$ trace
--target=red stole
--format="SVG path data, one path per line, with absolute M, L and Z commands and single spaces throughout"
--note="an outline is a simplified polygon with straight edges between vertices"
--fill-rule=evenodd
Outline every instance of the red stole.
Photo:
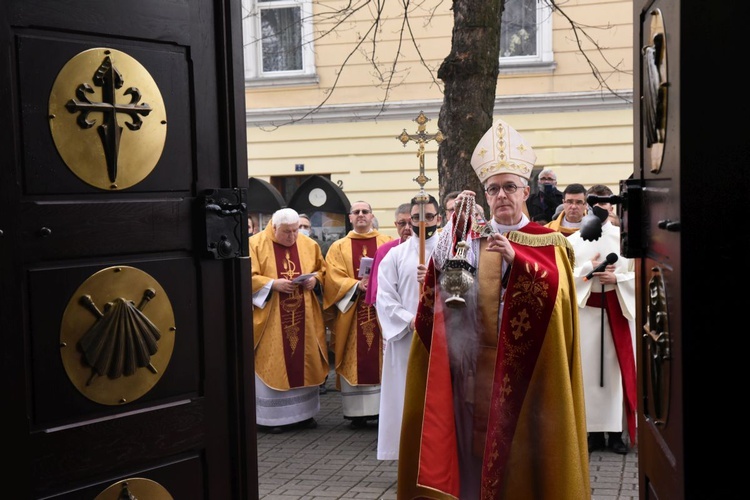
M 559 276 L 557 268 L 555 247 L 551 245 L 533 247 L 512 243 L 516 254 L 508 284 L 498 337 L 497 351 L 487 427 L 482 474 L 482 498 L 495 498 L 504 478 L 519 416 L 543 344 L 558 292 Z M 542 289 L 546 291 L 546 297 L 540 298 Z
M 366 303 L 364 294 L 358 294 L 355 316 L 356 330 L 357 362 L 357 381 L 358 385 L 380 384 L 381 377 L 380 366 L 380 352 L 382 348 L 382 338 L 379 324 L 377 320 L 375 307 Z M 374 257 L 377 249 L 377 238 L 355 238 L 351 239 L 352 251 L 352 263 L 355 277 L 359 275 L 361 257 Z
M 624 316 L 615 290 L 610 290 L 603 294 L 592 292 L 587 300 L 587 306 L 606 309 L 607 316 L 620 368 L 624 395 L 627 422 L 631 445 L 635 445 L 636 427 L 636 381 L 637 377 L 633 351 L 632 339 L 628 322 Z
M 280 305 L 279 310 L 282 328 L 282 337 L 286 369 L 290 387 L 304 387 L 305 317 L 305 300 L 304 295 L 300 287 L 296 287 L 292 294 L 279 292 L 279 299 Z M 303 273 L 296 244 L 288 247 L 273 242 L 278 277 L 291 280 Z
M 425 292 L 418 310 L 416 331 L 429 351 L 429 361 L 423 413 L 422 434 L 420 444 L 417 484 L 444 492 L 458 498 L 460 489 L 457 435 L 454 408 L 452 383 L 443 302 L 440 297 L 439 285 L 434 273 L 434 264 L 431 258 L 425 283 Z M 429 319 L 433 320 L 431 330 L 429 326 Z

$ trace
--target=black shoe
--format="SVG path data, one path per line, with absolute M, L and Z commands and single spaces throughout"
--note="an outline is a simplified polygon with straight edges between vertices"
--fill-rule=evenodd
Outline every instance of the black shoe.
M 351 420 L 350 427 L 353 429 L 357 429 L 366 428 L 367 426 L 367 421 L 366 417 L 352 417 Z
M 317 421 L 313 418 L 308 419 L 298 423 L 297 427 L 301 429 L 313 429 L 318 427 Z
M 590 432 L 587 437 L 588 451 L 590 453 L 605 448 L 605 437 L 603 432 Z
M 629 452 L 629 448 L 627 444 L 623 442 L 621 433 L 609 433 L 609 441 L 608 445 L 611 451 L 618 454 L 624 455 Z
M 259 431 L 264 433 L 271 434 L 280 434 L 284 432 L 283 428 L 279 426 L 268 426 L 258 425 L 257 427 Z

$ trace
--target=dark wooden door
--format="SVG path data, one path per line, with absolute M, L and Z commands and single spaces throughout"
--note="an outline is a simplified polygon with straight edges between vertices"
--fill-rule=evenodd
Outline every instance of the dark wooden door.
M 715 5 L 693 0 L 635 2 L 635 166 L 633 179 L 624 184 L 626 195 L 623 245 L 631 257 L 638 257 L 638 345 L 639 417 L 638 421 L 639 493 L 642 499 L 693 499 L 745 497 L 742 461 L 732 460 L 729 455 L 744 448 L 744 422 L 736 416 L 737 396 L 745 393 L 746 363 L 738 340 L 747 311 L 744 288 L 743 228 L 737 228 L 747 211 L 750 147 L 746 125 L 734 126 L 732 120 L 747 113 L 747 99 L 735 90 L 731 70 L 739 63 L 737 49 L 746 46 L 746 21 L 749 9 L 746 3 Z
M 124 2 L 69 0 L 4 0 L 0 9 L 0 267 L 0 333 L 2 344 L 3 433 L 8 456 L 2 477 L 16 498 L 112 498 L 129 493 L 136 498 L 216 499 L 257 498 L 252 336 L 246 214 L 247 180 L 240 5 L 228 0 L 132 0 Z

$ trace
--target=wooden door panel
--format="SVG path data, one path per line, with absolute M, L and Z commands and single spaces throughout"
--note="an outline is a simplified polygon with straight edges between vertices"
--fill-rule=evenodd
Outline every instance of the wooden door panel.
M 737 64 L 735 48 L 746 45 L 745 21 L 750 13 L 750 4 L 739 2 L 715 7 L 696 0 L 646 0 L 634 3 L 635 48 L 635 167 L 633 183 L 643 205 L 635 207 L 642 218 L 629 228 L 643 246 L 637 277 L 639 283 L 637 328 L 642 335 L 638 346 L 639 396 L 639 474 L 641 498 L 654 499 L 736 498 L 741 495 L 744 463 L 723 459 L 741 442 L 741 424 L 730 418 L 732 402 L 723 395 L 743 393 L 746 370 L 737 338 L 741 336 L 747 293 L 730 291 L 726 283 L 741 283 L 745 274 L 741 256 L 744 232 L 730 214 L 744 213 L 747 205 L 746 187 L 750 184 L 750 170 L 745 165 L 750 152 L 746 127 L 724 126 L 736 116 L 745 116 L 746 100 L 734 95 L 724 79 L 705 78 L 708 68 L 728 68 Z M 721 26 L 707 44 L 704 34 L 706 26 Z
M 639 95 L 645 95 L 636 111 L 636 176 L 642 189 L 642 220 L 636 222 L 645 245 L 638 266 L 638 320 L 636 324 L 638 336 L 639 409 L 638 432 L 640 493 L 643 499 L 684 498 L 685 493 L 682 481 L 684 474 L 682 369 L 683 365 L 681 320 L 681 232 L 667 230 L 665 221 L 680 221 L 680 166 L 681 134 L 679 124 L 679 107 L 675 99 L 679 89 L 671 84 L 679 73 L 679 61 L 673 59 L 680 49 L 676 44 L 676 19 L 670 5 L 658 0 L 641 3 L 637 24 L 640 31 L 637 60 L 641 62 L 637 79 Z M 657 352 L 656 334 L 665 330 L 664 353 Z M 648 121 L 652 115 L 651 104 L 665 120 Z M 647 139 L 650 131 L 660 140 Z M 658 89 L 655 93 L 650 84 L 655 81 Z M 643 56 L 648 50 L 652 55 L 650 59 Z
M 21 30 L 17 36 L 19 73 L 19 88 L 22 101 L 21 118 L 24 159 L 24 192 L 29 195 L 50 194 L 99 194 L 108 192 L 86 183 L 77 177 L 67 166 L 56 149 L 50 130 L 49 103 L 52 86 L 63 67 L 76 55 L 90 49 L 104 47 L 121 51 L 136 59 L 157 83 L 166 111 L 168 138 L 158 161 L 158 166 L 141 182 L 122 191 L 128 193 L 189 191 L 191 187 L 193 161 L 191 155 L 193 148 L 190 126 L 194 114 L 190 94 L 188 60 L 186 49 L 163 43 L 140 43 L 109 38 L 91 37 L 83 41 L 74 34 L 33 30 Z M 66 101 L 76 96 L 76 85 L 88 80 L 85 73 L 59 99 Z M 123 75 L 123 86 L 138 85 L 141 81 L 134 75 Z M 77 114 L 71 113 L 53 118 L 58 121 L 75 121 Z M 154 96 L 143 95 L 143 102 L 147 103 Z M 124 126 L 126 119 L 119 116 L 120 125 Z M 98 121 L 95 127 L 101 123 L 101 117 L 91 116 Z M 92 65 L 92 74 L 97 68 Z
M 252 339 L 249 274 L 246 246 L 234 245 L 245 253 L 211 254 L 206 237 L 221 238 L 224 217 L 234 239 L 247 241 L 234 228 L 246 228 L 245 213 L 212 213 L 209 232 L 205 194 L 241 192 L 247 182 L 240 6 L 231 0 L 134 0 L 127 2 L 92 2 L 84 0 L 8 0 L 0 10 L 0 122 L 9 125 L 0 136 L 0 258 L 0 341 L 5 345 L 0 370 L 9 432 L 19 437 L 23 456 L 5 469 L 10 477 L 18 477 L 19 498 L 93 498 L 119 481 L 137 478 L 159 482 L 173 498 L 257 498 Z M 132 374 L 118 369 L 95 375 L 90 359 L 82 356 L 81 336 L 93 332 L 113 338 L 151 330 L 149 320 L 159 316 L 157 340 Z M 118 157 L 155 152 L 152 168 L 125 188 L 113 181 L 96 184 L 82 174 L 107 172 Z M 128 108 L 131 116 L 160 116 L 149 124 L 164 138 L 158 149 L 141 134 L 136 120 L 109 121 L 104 129 L 107 110 L 147 102 L 155 87 L 164 103 L 149 114 Z M 143 273 L 158 284 L 155 300 L 143 283 L 124 293 L 106 273 Z M 106 51 L 138 62 L 125 72 L 107 67 Z M 70 309 L 79 314 L 71 341 L 62 335 Z M 81 286 L 97 277 L 98 293 L 87 306 Z M 67 65 L 86 50 L 102 59 L 92 65 L 96 81 L 87 62 Z M 132 131 L 122 149 L 104 147 L 117 142 L 109 130 Z M 145 88 L 133 81 L 132 67 L 145 68 L 148 79 Z M 87 124 L 78 120 L 83 110 L 96 120 L 94 142 Z M 71 88 L 55 86 L 63 68 L 71 74 Z M 172 308 L 168 314 L 150 307 L 166 295 Z M 80 86 L 105 82 L 95 95 Z M 143 165 L 130 161 L 118 174 Z M 64 141 L 55 135 L 55 127 L 64 127 Z M 50 116 L 51 101 L 60 115 Z M 102 97 L 88 102 L 80 95 Z M 89 148 L 79 156 L 76 148 Z
M 200 221 L 201 213 L 194 213 L 195 200 L 190 197 L 176 197 L 172 192 L 161 199 L 155 199 L 127 197 L 114 200 L 93 199 L 89 200 L 49 199 L 25 202 L 20 207 L 21 215 L 19 232 L 21 251 L 24 259 L 28 262 L 139 252 L 147 245 L 150 251 L 169 252 L 188 251 L 193 248 L 195 236 L 191 230 L 186 231 L 194 220 Z
M 42 26 L 46 28 L 76 33 L 82 38 L 89 36 L 106 33 L 113 37 L 126 37 L 136 39 L 153 39 L 173 41 L 179 45 L 191 45 L 196 34 L 206 30 L 206 37 L 213 38 L 212 28 L 207 25 L 213 15 L 210 4 L 204 2 L 192 9 L 190 4 L 200 4 L 191 0 L 168 0 L 164 1 L 140 0 L 131 0 L 127 2 L 90 2 L 75 0 L 58 1 L 42 0 L 25 0 L 14 3 L 9 14 L 12 25 Z M 205 17 L 202 21 L 194 18 L 202 13 Z
M 29 270 L 29 311 L 40 312 L 29 317 L 31 352 L 33 362 L 32 383 L 34 397 L 33 428 L 40 429 L 63 426 L 72 422 L 102 418 L 134 411 L 146 411 L 150 408 L 179 401 L 183 404 L 201 396 L 199 381 L 203 378 L 201 374 L 197 308 L 198 291 L 191 260 L 184 258 L 155 260 L 121 261 L 108 264 L 38 268 Z M 174 345 L 170 359 L 157 384 L 144 395 L 121 406 L 114 406 L 87 399 L 70 380 L 63 365 L 60 344 L 62 318 L 69 304 L 75 308 L 80 307 L 75 292 L 90 276 L 99 271 L 119 266 L 130 266 L 146 273 L 155 279 L 166 292 L 174 314 L 176 331 L 162 333 L 162 335 L 174 335 Z M 83 319 L 88 320 L 88 311 L 82 310 Z M 94 324 L 97 320 L 91 313 L 90 324 Z M 125 297 L 137 301 L 140 296 Z M 148 316 L 148 306 L 143 312 Z M 99 303 L 99 310 L 106 306 Z M 73 350 L 77 346 L 65 346 Z
M 180 449 L 192 446 L 197 449 L 201 444 L 201 427 L 206 424 L 200 418 L 205 411 L 202 404 L 197 404 L 190 414 L 179 408 L 168 408 L 141 418 L 131 419 L 125 427 L 115 423 L 103 423 L 62 433 L 48 434 L 44 440 L 32 438 L 32 451 L 44 450 L 45 454 L 30 469 L 38 491 L 52 492 L 48 498 L 91 500 L 113 483 L 132 477 L 146 477 L 157 482 L 166 488 L 174 498 L 214 498 L 205 492 L 205 456 L 196 452 L 180 453 Z M 143 426 L 161 429 L 163 433 L 186 438 L 175 448 L 173 440 L 156 440 L 143 450 L 137 440 L 127 438 L 137 434 Z M 82 455 L 74 451 L 84 442 L 89 453 Z M 68 489 L 60 490 L 59 484 L 66 484 Z M 116 439 L 109 438 L 111 434 L 118 435 Z M 170 459 L 161 458 L 168 455 Z
M 194 404 L 170 406 L 124 417 L 93 422 L 78 426 L 33 433 L 30 442 L 31 461 L 29 470 L 34 480 L 35 499 L 43 495 L 55 495 L 72 487 L 77 488 L 89 484 L 96 484 L 95 490 L 103 489 L 102 484 L 106 485 L 134 475 L 156 479 L 153 472 L 169 464 L 190 460 L 196 461 L 201 467 L 193 467 L 195 477 L 186 476 L 181 479 L 194 486 L 206 482 L 206 458 L 204 450 L 206 437 L 205 402 L 198 399 Z M 173 494 L 173 498 L 215 498 L 209 495 L 204 496 L 200 488 L 185 497 Z M 76 496 L 83 499 L 95 497 Z

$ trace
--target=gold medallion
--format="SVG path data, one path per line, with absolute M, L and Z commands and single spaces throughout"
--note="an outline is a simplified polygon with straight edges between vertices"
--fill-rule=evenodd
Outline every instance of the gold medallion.
M 642 113 L 643 133 L 647 158 L 643 160 L 647 161 L 651 172 L 659 174 L 663 162 L 667 131 L 668 91 L 669 87 L 667 65 L 667 36 L 665 30 L 663 17 L 659 9 L 654 9 L 651 13 L 650 40 L 653 44 L 642 47 L 643 83 Z
M 115 266 L 95 272 L 79 287 L 69 301 L 62 318 L 60 341 L 61 356 L 65 370 L 73 384 L 88 399 L 106 405 L 123 405 L 138 399 L 154 387 L 166 370 L 173 352 L 176 331 L 173 310 L 166 292 L 154 278 L 137 268 L 125 266 Z
M 172 495 L 160 484 L 152 480 L 143 478 L 129 478 L 113 484 L 96 496 L 94 500 L 118 500 L 122 499 L 145 500 L 173 500 Z
M 80 179 L 90 185 L 105 190 L 122 190 L 141 182 L 153 171 L 163 151 L 167 132 L 166 109 L 159 88 L 147 70 L 136 60 L 124 52 L 107 48 L 95 48 L 81 52 L 68 61 L 59 73 L 53 85 L 49 100 L 49 120 L 51 133 L 57 150 L 69 169 Z

